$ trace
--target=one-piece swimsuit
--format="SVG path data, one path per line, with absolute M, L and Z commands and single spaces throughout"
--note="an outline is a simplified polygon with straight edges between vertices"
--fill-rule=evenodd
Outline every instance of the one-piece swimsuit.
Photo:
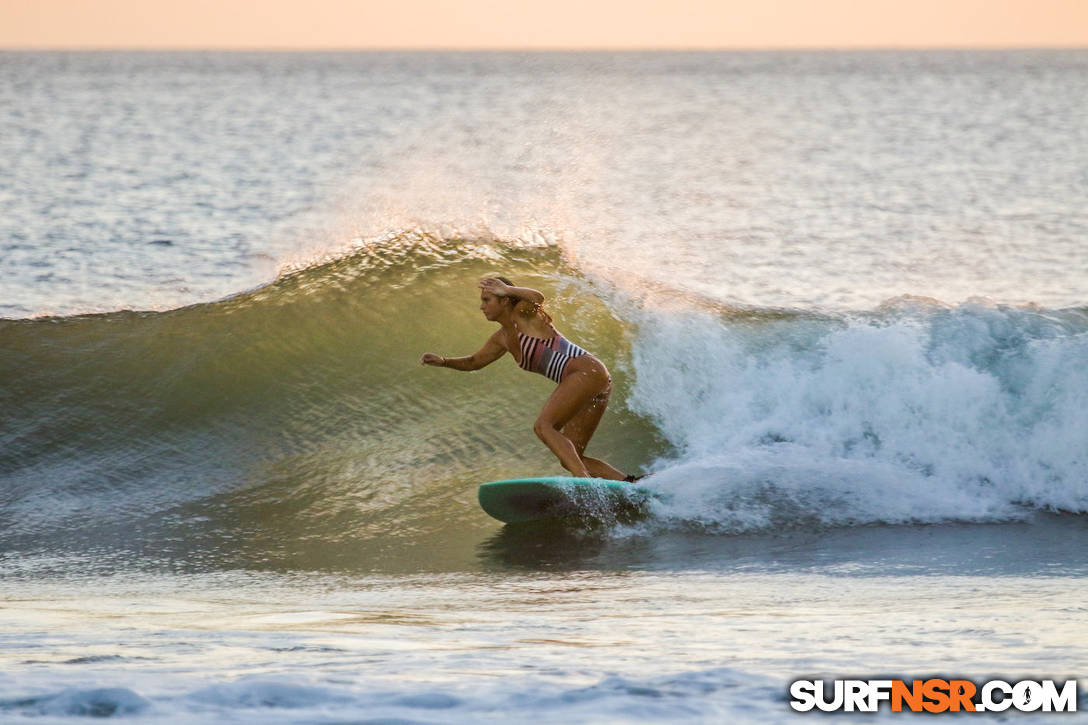
M 525 370 L 541 374 L 559 383 L 566 365 L 574 358 L 589 354 L 586 350 L 571 342 L 558 333 L 553 338 L 539 338 L 526 335 L 518 331 L 518 338 L 521 354 L 519 366 Z

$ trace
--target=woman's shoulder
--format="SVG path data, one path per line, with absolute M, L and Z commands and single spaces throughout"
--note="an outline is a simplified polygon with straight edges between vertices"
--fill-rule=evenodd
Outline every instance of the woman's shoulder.
M 527 319 L 516 321 L 514 328 L 517 335 L 537 338 L 548 339 L 558 334 L 558 332 L 550 320 L 545 320 L 538 317 L 532 317 Z

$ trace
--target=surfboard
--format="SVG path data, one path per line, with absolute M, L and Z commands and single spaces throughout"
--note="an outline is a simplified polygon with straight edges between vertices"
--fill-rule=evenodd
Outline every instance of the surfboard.
M 648 504 L 653 495 L 651 491 L 635 484 L 596 478 L 583 478 L 556 476 L 506 480 L 483 483 L 478 489 L 478 499 L 481 507 L 486 513 L 502 522 L 514 524 L 535 521 L 569 519 L 596 519 L 610 522 L 636 520 L 648 515 Z

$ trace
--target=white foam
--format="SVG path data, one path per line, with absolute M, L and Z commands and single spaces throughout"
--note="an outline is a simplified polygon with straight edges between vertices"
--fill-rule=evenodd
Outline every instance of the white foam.
M 654 484 L 674 492 L 657 512 L 664 518 L 731 530 L 747 530 L 803 520 L 838 523 L 1003 519 L 1022 514 L 1024 506 L 1083 511 L 1088 509 L 1088 337 L 1071 317 L 971 303 L 950 309 L 930 305 L 864 318 L 724 319 L 710 312 L 643 310 L 633 356 L 637 379 L 628 402 L 633 409 L 654 418 L 677 452 L 657 462 Z

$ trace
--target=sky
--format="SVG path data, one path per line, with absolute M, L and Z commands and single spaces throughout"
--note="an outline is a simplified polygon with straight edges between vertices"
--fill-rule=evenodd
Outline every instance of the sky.
M 0 0 L 0 48 L 83 48 L 386 49 L 390 48 L 453 49 L 819 48 L 986 47 L 1088 47 L 1088 0 Z

